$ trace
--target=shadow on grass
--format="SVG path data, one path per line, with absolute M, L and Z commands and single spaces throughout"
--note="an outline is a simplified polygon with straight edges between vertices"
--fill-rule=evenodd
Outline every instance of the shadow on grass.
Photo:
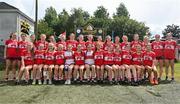
M 87 86 L 85 85 L 92 86 L 99 86 L 103 87 L 112 86 L 134 86 L 129 83 L 125 83 L 113 84 L 109 84 L 108 82 L 100 83 L 94 83 L 90 82 L 92 83 L 87 82 L 89 83 L 85 82 L 76 82 L 75 84 L 73 81 L 71 85 L 65 85 L 64 82 L 65 81 L 53 81 L 53 85 L 57 86 Z M 0 81 L 0 87 L 9 86 L 26 86 L 31 85 L 32 81 L 29 82 L 29 84 L 25 83 L 25 81 L 21 81 L 18 85 L 14 80 L 11 80 L 7 81 Z M 134 87 L 143 86 L 154 86 L 148 82 L 150 81 L 143 81 L 145 82 L 142 82 L 137 86 Z M 158 83 L 161 85 L 165 84 L 169 84 L 172 82 L 168 80 L 163 80 Z
M 0 81 L 0 87 L 7 86 L 15 86 L 16 85 L 15 81 L 11 80 L 7 81 Z

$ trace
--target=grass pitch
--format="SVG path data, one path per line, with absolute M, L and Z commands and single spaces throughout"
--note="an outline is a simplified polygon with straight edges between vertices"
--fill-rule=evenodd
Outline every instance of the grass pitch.
M 20 85 L 15 85 L 10 82 L 6 83 L 2 82 L 0 84 L 0 104 L 180 104 L 180 65 L 179 63 L 175 65 L 175 72 L 176 70 L 175 78 L 176 82 L 172 84 L 167 81 L 162 81 L 160 85 L 154 86 L 148 85 L 150 84 L 141 85 L 136 87 L 132 86 L 112 85 L 113 86 L 107 85 L 30 85 L 26 86 Z M 2 81 L 2 76 L 3 72 L 1 70 L 0 74 L 0 78 Z

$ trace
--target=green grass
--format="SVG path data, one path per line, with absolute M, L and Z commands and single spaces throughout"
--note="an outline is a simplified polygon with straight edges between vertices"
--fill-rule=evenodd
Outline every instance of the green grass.
M 176 63 L 178 64 L 175 64 L 175 76 L 176 80 L 180 82 L 180 63 Z
M 173 84 L 169 83 L 163 83 L 159 85 L 155 86 L 147 85 L 143 85 L 136 87 L 132 86 L 112 85 L 114 86 L 104 85 L 33 85 L 28 85 L 28 86 L 9 84 L 0 82 L 0 104 L 54 104 L 180 104 L 180 71 L 180 63 L 179 63 L 175 65 L 176 74 L 175 75 L 177 82 Z M 2 72 L 0 72 L 1 80 L 2 78 Z

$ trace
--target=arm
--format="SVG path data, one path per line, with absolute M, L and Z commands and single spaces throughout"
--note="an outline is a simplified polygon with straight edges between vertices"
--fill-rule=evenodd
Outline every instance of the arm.
M 22 58 L 21 61 L 22 67 L 24 67 L 25 66 L 24 61 L 24 56 L 20 57 Z

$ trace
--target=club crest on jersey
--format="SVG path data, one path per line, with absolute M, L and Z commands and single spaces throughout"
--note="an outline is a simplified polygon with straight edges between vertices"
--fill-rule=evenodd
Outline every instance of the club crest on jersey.
M 130 55 L 123 55 L 123 59 L 131 59 L 133 57 Z
M 38 59 L 44 59 L 44 55 L 35 55 L 35 58 Z
M 163 49 L 163 46 L 161 45 L 156 45 L 152 48 L 157 49 Z
M 144 60 L 153 60 L 152 57 L 148 56 L 144 56 Z
M 8 44 L 8 46 L 6 47 L 11 48 L 17 48 L 18 47 L 17 44 Z
M 45 59 L 49 60 L 53 60 L 54 58 L 54 56 L 45 56 Z
M 172 45 L 165 45 L 165 49 L 173 49 L 176 48 Z
M 59 59 L 63 59 L 65 57 L 62 55 L 58 55 L 54 58 Z

